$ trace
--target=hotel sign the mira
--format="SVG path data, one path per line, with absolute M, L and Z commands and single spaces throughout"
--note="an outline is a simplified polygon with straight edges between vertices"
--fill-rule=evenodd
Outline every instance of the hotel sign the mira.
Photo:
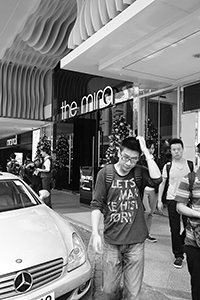
M 138 87 L 134 87 L 127 89 L 124 90 L 118 93 L 114 94 L 112 87 L 108 86 L 107 85 L 104 89 L 89 95 L 85 96 L 81 99 L 81 103 L 79 107 L 76 101 L 72 101 L 69 105 L 66 100 L 62 101 L 61 112 L 61 119 L 64 120 L 83 114 L 108 107 L 125 101 L 130 100 L 139 95 L 139 89 Z
M 76 101 L 74 101 L 70 104 L 67 104 L 64 100 L 61 107 L 62 119 L 63 120 L 83 114 L 91 112 L 95 110 L 101 109 L 113 104 L 113 89 L 109 86 L 108 86 L 103 89 L 105 90 L 100 90 L 96 93 L 85 96 L 81 99 L 81 103 L 79 108 Z

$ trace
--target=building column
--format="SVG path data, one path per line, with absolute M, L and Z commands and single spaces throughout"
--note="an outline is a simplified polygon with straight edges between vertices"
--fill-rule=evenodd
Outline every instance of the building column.
M 138 135 L 144 136 L 145 130 L 145 103 L 146 99 L 144 98 L 139 98 L 138 101 Z
M 180 138 L 181 130 L 181 121 L 182 107 L 183 89 L 179 87 L 177 89 L 177 138 Z

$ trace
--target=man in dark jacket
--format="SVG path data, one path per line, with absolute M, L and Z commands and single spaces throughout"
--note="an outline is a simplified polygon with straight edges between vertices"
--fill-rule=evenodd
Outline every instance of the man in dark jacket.
M 42 182 L 42 189 L 48 191 L 50 195 L 49 197 L 45 198 L 45 203 L 51 208 L 52 208 L 51 201 L 51 187 L 52 169 L 52 160 L 50 154 L 51 154 L 51 150 L 47 147 L 46 146 L 42 146 L 41 149 L 41 153 L 43 160 L 42 168 L 37 168 L 36 170 L 40 175 Z
M 10 161 L 8 162 L 6 167 L 7 171 L 7 172 L 17 175 L 19 175 L 20 167 L 20 165 L 16 159 L 16 155 L 13 153 L 11 153 L 10 157 Z

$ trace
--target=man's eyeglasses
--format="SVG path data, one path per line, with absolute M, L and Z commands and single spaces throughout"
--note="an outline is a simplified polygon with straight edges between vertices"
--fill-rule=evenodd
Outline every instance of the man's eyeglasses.
M 134 163 L 138 161 L 139 159 L 139 157 L 132 157 L 126 156 L 121 154 L 121 156 L 122 160 L 126 162 L 131 161 L 129 162 Z

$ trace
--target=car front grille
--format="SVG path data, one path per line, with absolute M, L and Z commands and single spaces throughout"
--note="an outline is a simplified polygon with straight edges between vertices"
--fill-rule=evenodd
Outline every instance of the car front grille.
M 31 291 L 52 281 L 60 277 L 62 273 L 63 267 L 63 260 L 64 259 L 61 258 L 50 261 L 34 266 L 27 268 L 24 270 L 22 270 L 3 275 L 0 276 L 0 299 L 3 299 L 19 295 L 19 292 L 16 291 L 15 288 L 14 282 L 16 277 L 19 273 L 24 271 L 28 272 L 31 276 L 33 281 L 32 286 L 30 290 Z

